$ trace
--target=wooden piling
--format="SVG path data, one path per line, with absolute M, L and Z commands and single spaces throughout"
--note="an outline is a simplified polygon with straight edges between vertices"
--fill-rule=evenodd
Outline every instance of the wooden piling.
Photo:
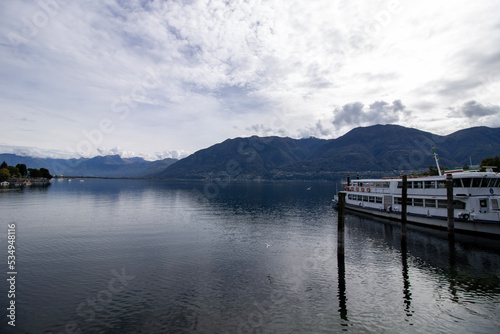
M 401 237 L 402 239 L 406 239 L 407 235 L 407 190 L 408 186 L 407 175 L 403 175 L 402 178 L 402 189 L 401 218 Z
M 338 253 L 343 255 L 344 253 L 344 232 L 345 212 L 346 192 L 342 191 L 338 193 L 339 198 L 338 207 Z
M 454 215 L 453 194 L 453 178 L 452 174 L 447 174 L 446 177 L 447 199 L 447 206 L 448 228 L 448 235 L 453 237 L 454 233 Z

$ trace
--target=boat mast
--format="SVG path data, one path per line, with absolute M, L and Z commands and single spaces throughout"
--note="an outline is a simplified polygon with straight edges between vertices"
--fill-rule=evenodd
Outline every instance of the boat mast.
M 437 154 L 436 151 L 435 147 L 433 145 L 432 149 L 433 155 L 435 159 L 436 164 L 439 175 L 440 176 L 442 175 L 439 164 L 439 159 Z

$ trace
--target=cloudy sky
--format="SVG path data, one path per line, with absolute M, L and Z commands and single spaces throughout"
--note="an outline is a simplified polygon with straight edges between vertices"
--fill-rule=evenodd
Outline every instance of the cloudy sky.
M 256 0 L 214 1 L 204 0 L 122 1 L 106 0 L 87 2 L 60 0 L 0 1 L 0 117 L 0 151 L 35 152 L 57 155 L 65 152 L 82 156 L 115 153 L 125 156 L 140 155 L 150 158 L 179 157 L 230 138 L 255 135 L 335 138 L 358 126 L 393 123 L 441 134 L 448 134 L 463 128 L 482 125 L 500 127 L 500 1 L 414 1 Z

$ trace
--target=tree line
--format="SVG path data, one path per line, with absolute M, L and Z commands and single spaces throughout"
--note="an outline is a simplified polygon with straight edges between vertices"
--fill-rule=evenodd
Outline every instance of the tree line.
M 24 164 L 18 164 L 15 166 L 10 166 L 4 161 L 0 166 L 0 181 L 5 181 L 13 177 L 18 178 L 22 177 L 39 178 L 51 179 L 52 177 L 48 169 L 44 168 L 37 169 L 33 168 L 29 168 Z

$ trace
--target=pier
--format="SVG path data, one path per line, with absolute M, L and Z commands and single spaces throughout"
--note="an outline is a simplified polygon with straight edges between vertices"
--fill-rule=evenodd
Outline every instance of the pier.
M 24 178 L 20 179 L 16 178 L 12 178 L 5 181 L 9 184 L 5 184 L 0 187 L 1 188 L 13 188 L 34 187 L 43 187 L 48 186 L 51 184 L 49 179 L 43 178 Z

